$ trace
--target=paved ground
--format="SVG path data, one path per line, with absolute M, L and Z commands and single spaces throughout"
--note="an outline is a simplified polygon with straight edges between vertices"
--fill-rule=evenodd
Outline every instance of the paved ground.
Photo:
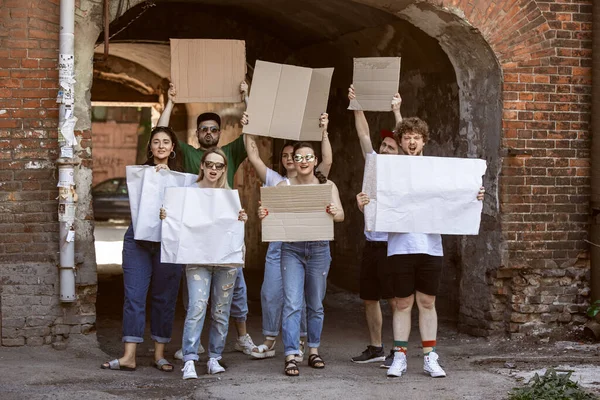
M 479 339 L 456 333 L 451 323 L 443 323 L 440 330 L 439 349 L 448 378 L 433 379 L 423 374 L 417 330 L 413 332 L 409 352 L 409 370 L 407 375 L 398 379 L 389 379 L 377 365 L 354 365 L 348 359 L 362 350 L 366 342 L 366 333 L 360 304 L 354 295 L 333 289 L 328 293 L 326 301 L 326 321 L 323 336 L 322 354 L 327 362 L 326 370 L 313 370 L 303 363 L 300 378 L 290 378 L 283 375 L 282 345 L 278 343 L 278 355 L 272 359 L 256 361 L 234 351 L 232 340 L 235 334 L 232 328 L 224 356 L 228 369 L 223 375 L 206 376 L 205 356 L 197 369 L 201 379 L 183 382 L 179 368 L 173 373 L 163 373 L 150 366 L 152 358 L 151 345 L 149 339 L 140 347 L 137 372 L 117 372 L 98 369 L 102 362 L 120 355 L 120 286 L 118 277 L 102 282 L 100 288 L 97 339 L 92 335 L 82 341 L 71 343 L 66 351 L 57 351 L 50 348 L 1 348 L 0 353 L 0 398 L 4 400 L 23 399 L 165 399 L 287 399 L 291 397 L 305 399 L 361 399 L 382 398 L 405 399 L 478 399 L 498 400 L 506 398 L 506 393 L 518 383 L 519 375 L 546 366 L 586 364 L 590 385 L 600 379 L 600 346 L 593 344 L 586 345 L 570 342 L 532 344 L 501 339 Z M 250 303 L 249 331 L 256 340 L 260 339 L 260 317 L 257 303 Z M 182 307 L 179 303 L 173 343 L 167 348 L 169 358 L 179 347 L 183 318 Z M 391 341 L 390 317 L 386 312 L 385 344 Z M 506 361 L 515 363 L 515 369 L 505 368 Z
M 138 369 L 134 372 L 119 372 L 102 370 L 98 367 L 103 362 L 121 355 L 122 347 L 120 339 L 122 296 L 122 281 L 119 275 L 101 279 L 99 286 L 97 332 L 76 342 L 71 341 L 67 350 L 59 351 L 49 348 L 0 348 L 0 400 L 27 399 L 237 399 L 262 400 L 295 398 L 306 399 L 444 399 L 503 400 L 511 388 L 528 379 L 533 371 L 550 366 L 576 370 L 583 384 L 600 393 L 600 345 L 571 342 L 512 341 L 504 339 L 482 339 L 459 334 L 451 322 L 442 322 L 438 341 L 442 364 L 448 373 L 448 378 L 433 379 L 423 374 L 421 350 L 416 325 L 411 336 L 408 374 L 401 378 L 389 379 L 378 365 L 357 365 L 350 362 L 350 357 L 359 354 L 368 342 L 362 307 L 356 295 L 344 292 L 330 286 L 326 299 L 326 313 L 321 352 L 328 365 L 325 370 L 313 370 L 304 363 L 301 367 L 301 377 L 291 378 L 283 375 L 282 343 L 278 342 L 276 358 L 261 361 L 251 360 L 233 349 L 234 330 L 232 326 L 224 356 L 228 371 L 215 377 L 206 375 L 205 354 L 196 369 L 201 376 L 198 380 L 182 381 L 179 362 L 174 373 L 162 373 L 151 366 L 152 355 L 149 337 L 140 348 L 138 354 Z M 249 333 L 257 342 L 261 340 L 260 305 L 255 301 L 250 301 Z M 167 347 L 167 355 L 170 359 L 180 345 L 183 320 L 183 307 L 179 302 L 172 343 Z M 384 318 L 385 346 L 391 344 L 391 319 L 386 307 Z M 98 229 L 101 241 L 110 246 L 118 235 Z M 505 362 L 514 363 L 514 368 L 507 368 Z M 248 277 L 252 283 L 260 277 Z

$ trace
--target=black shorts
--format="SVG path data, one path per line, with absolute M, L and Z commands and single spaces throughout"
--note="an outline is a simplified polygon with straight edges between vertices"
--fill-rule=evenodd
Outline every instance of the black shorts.
M 436 296 L 438 292 L 443 263 L 443 256 L 433 256 L 426 254 L 402 254 L 388 257 L 386 265 L 386 277 L 385 283 L 382 296 L 384 299 L 409 297 L 417 291 L 432 296 Z
M 365 243 L 363 250 L 360 274 L 360 298 L 364 300 L 372 300 L 377 301 L 382 298 L 382 288 L 386 271 L 387 257 L 387 242 L 367 241 Z

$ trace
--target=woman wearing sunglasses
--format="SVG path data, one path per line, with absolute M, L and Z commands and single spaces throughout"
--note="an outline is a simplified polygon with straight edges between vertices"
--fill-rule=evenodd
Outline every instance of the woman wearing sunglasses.
M 146 317 L 146 301 L 148 290 L 151 290 L 151 337 L 154 341 L 154 365 L 162 372 L 173 372 L 173 365 L 164 358 L 164 351 L 166 343 L 170 342 L 175 311 L 176 301 L 182 274 L 182 265 L 160 262 L 160 243 L 134 239 L 133 227 L 131 223 L 123 239 L 123 278 L 124 284 L 123 331 L 124 353 L 122 357 L 102 364 L 101 369 L 132 371 L 136 369 L 136 355 L 137 345 L 143 342 Z M 144 165 L 155 167 L 157 172 L 161 169 L 173 170 L 183 172 L 182 154 L 179 150 L 177 137 L 169 127 L 159 126 L 152 129 L 147 147 L 147 159 Z
M 211 312 L 212 322 L 210 327 L 207 368 L 209 374 L 217 374 L 225 371 L 220 362 L 228 331 L 230 310 L 237 273 L 237 268 L 233 267 L 188 264 L 186 269 L 187 283 L 189 298 L 182 340 L 184 365 L 183 372 L 183 379 L 194 379 L 198 378 L 195 368 L 195 361 L 199 360 L 198 353 L 199 345 L 209 299 L 211 297 Z M 206 150 L 200 162 L 200 168 L 198 180 L 192 187 L 211 189 L 219 188 L 230 189 L 227 180 L 227 171 L 228 163 L 225 154 L 217 147 Z M 243 208 L 239 213 L 239 221 L 247 222 L 247 216 Z M 167 215 L 165 210 L 161 209 L 161 219 L 165 219 Z
M 281 271 L 281 250 L 282 242 L 270 242 L 268 247 L 265 264 L 264 278 L 261 290 L 262 325 L 264 338 L 263 344 L 253 348 L 250 357 L 260 359 L 274 357 L 276 340 L 281 327 L 283 304 L 283 285 Z M 293 160 L 293 147 L 295 143 L 286 142 L 281 150 L 280 161 L 280 170 L 281 174 L 272 169 L 268 168 L 260 157 L 255 135 L 245 134 L 244 137 L 248 158 L 265 186 L 270 187 L 297 176 Z M 322 132 L 321 150 L 324 160 L 316 168 L 326 177 L 329 173 L 332 163 L 332 150 L 327 131 L 328 121 L 328 113 L 323 113 L 320 118 L 320 125 Z M 304 344 L 302 338 L 306 338 L 307 331 L 306 326 L 306 307 L 303 305 L 301 316 L 299 351 L 298 362 L 302 362 L 303 358 Z M 243 126 L 249 123 L 248 114 L 244 113 L 241 122 Z
M 285 353 L 285 364 L 284 373 L 289 376 L 298 376 L 299 372 L 296 357 L 299 353 L 298 341 L 302 305 L 305 298 L 307 310 L 307 344 L 309 348 L 308 364 L 313 368 L 321 369 L 325 367 L 325 363 L 318 352 L 324 317 L 324 312 L 322 303 L 326 290 L 326 282 L 331 260 L 329 245 L 328 241 L 308 241 L 306 242 L 283 242 L 281 249 L 281 270 L 283 283 L 284 297 L 282 333 Z M 336 185 L 323 176 L 316 168 L 318 161 L 313 148 L 309 143 L 302 142 L 294 145 L 293 156 L 296 176 L 278 185 L 300 185 L 323 184 L 332 185 L 332 199 L 325 211 L 331 216 L 334 222 L 340 222 L 344 220 L 344 213 Z M 268 210 L 261 206 L 259 210 L 259 219 L 268 218 Z

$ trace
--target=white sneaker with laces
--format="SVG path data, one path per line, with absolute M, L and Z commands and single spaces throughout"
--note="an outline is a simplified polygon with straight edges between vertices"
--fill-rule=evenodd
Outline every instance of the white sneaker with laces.
M 435 378 L 440 377 L 446 377 L 446 373 L 441 367 L 438 362 L 439 357 L 437 353 L 432 351 L 428 355 L 424 356 L 424 372 Z
M 387 377 L 401 377 L 407 370 L 407 362 L 405 353 L 399 351 L 395 351 L 393 361 L 391 365 L 387 371 Z
M 175 352 L 174 357 L 174 358 L 179 360 L 183 360 L 183 352 L 181 348 Z M 205 352 L 205 351 L 204 347 L 200 344 L 198 350 L 198 354 L 201 354 Z
M 245 334 L 244 336 L 238 337 L 238 338 L 235 344 L 235 350 L 242 352 L 247 355 L 251 354 L 253 348 L 258 347 L 253 343 L 252 339 L 249 334 Z
M 192 360 L 188 360 L 190 361 L 185 362 L 183 369 L 182 368 L 183 374 L 183 378 L 184 380 L 191 379 L 198 379 L 198 377 L 195 368 L 194 361 Z
M 224 368 L 220 365 L 218 359 L 219 361 L 220 357 L 218 358 L 210 358 L 208 362 L 207 363 L 208 373 L 211 374 L 216 374 L 220 373 L 225 372 L 225 368 Z

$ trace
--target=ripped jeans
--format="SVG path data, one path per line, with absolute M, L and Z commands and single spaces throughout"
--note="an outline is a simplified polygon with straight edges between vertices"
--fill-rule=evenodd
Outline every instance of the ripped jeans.
M 224 348 L 228 331 L 230 310 L 237 273 L 237 269 L 228 267 L 202 266 L 192 264 L 187 266 L 186 271 L 189 299 L 183 334 L 183 346 L 184 361 L 198 360 L 198 349 L 200 342 L 200 336 L 203 328 L 209 297 L 211 297 L 211 310 L 212 322 L 210 326 L 208 349 L 208 357 L 213 358 L 220 358 Z

